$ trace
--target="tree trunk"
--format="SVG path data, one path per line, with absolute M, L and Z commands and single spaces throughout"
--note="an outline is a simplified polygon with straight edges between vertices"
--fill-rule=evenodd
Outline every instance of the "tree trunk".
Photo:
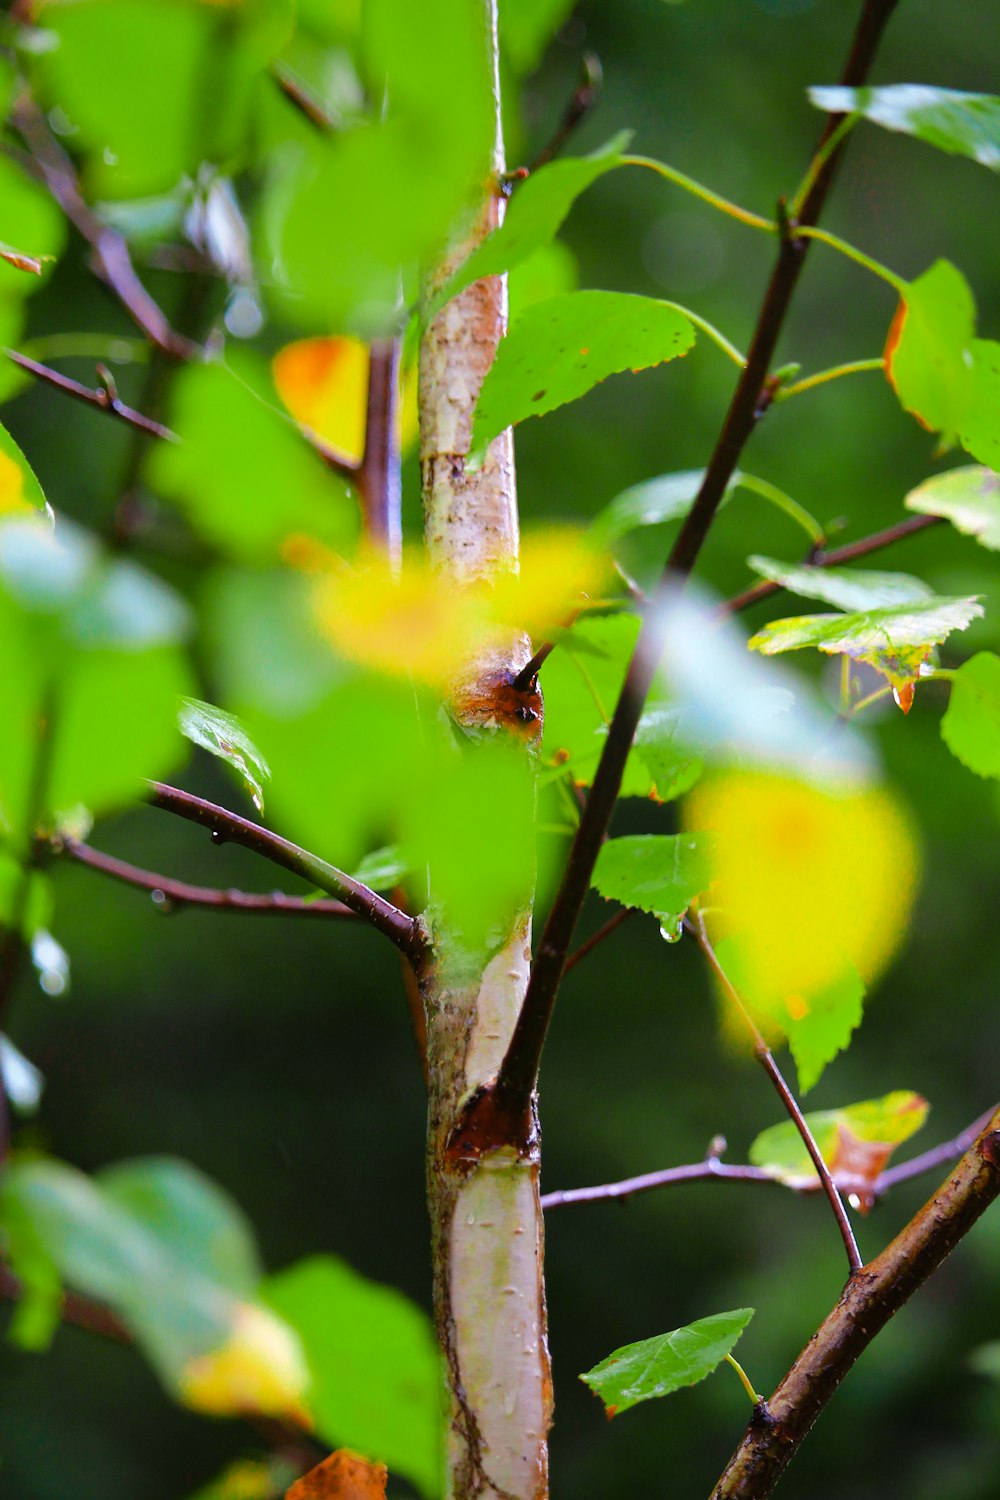
M 487 1143 L 468 1153 L 451 1140 L 464 1100 L 497 1072 L 524 996 L 530 964 L 531 904 L 510 914 L 507 939 L 474 978 L 450 979 L 449 954 L 439 948 L 422 978 L 429 1073 L 428 1192 L 432 1232 L 436 1327 L 445 1362 L 448 1413 L 447 1496 L 454 1500 L 475 1496 L 499 1500 L 545 1500 L 547 1485 L 547 1434 L 551 1417 L 551 1377 L 546 1335 L 537 1129 L 521 1147 Z M 511 432 L 493 442 L 481 472 L 467 476 L 464 467 L 475 400 L 507 324 L 506 278 L 494 277 L 477 282 L 445 307 L 424 337 L 420 375 L 421 450 L 427 547 L 445 588 L 517 569 L 518 522 Z M 523 635 L 483 653 L 452 692 L 450 708 L 458 724 L 476 734 L 507 735 L 527 758 L 534 754 L 541 717 L 526 740 L 511 682 L 530 657 L 531 645 Z M 504 204 L 496 182 L 505 167 L 500 129 L 495 0 L 483 0 L 486 43 L 491 51 L 497 123 L 493 181 L 471 231 L 438 270 L 436 284 L 500 221 Z

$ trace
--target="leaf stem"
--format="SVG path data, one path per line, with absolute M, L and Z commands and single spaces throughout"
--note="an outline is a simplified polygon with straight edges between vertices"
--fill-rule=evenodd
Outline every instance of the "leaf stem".
M 736 483 L 736 487 L 755 493 L 779 509 L 804 530 L 815 546 L 821 546 L 826 537 L 818 520 L 797 501 L 769 481 L 741 472 Z
M 801 183 L 789 203 L 788 211 L 791 218 L 795 218 L 813 186 L 819 173 L 831 155 L 840 145 L 861 117 L 860 112 L 853 112 L 842 117 L 839 123 L 817 150 L 809 167 Z
M 755 1391 L 743 1368 L 731 1354 L 727 1353 L 724 1357 L 725 1362 L 729 1364 L 737 1374 L 749 1397 L 753 1406 L 757 1406 L 765 1399 Z
M 775 222 L 741 207 L 676 169 L 654 159 L 637 155 L 629 155 L 622 158 L 622 164 L 649 169 L 711 206 L 744 224 L 774 234 L 779 228 Z
M 685 306 L 671 301 L 664 304 L 682 313 L 694 326 L 698 328 L 731 360 L 741 369 L 746 366 L 746 357 L 713 325 L 709 321 Z
M 753 1040 L 755 1056 L 766 1072 L 795 1126 L 812 1161 L 837 1223 L 846 1251 L 851 1274 L 855 1274 L 863 1268 L 863 1263 L 850 1220 L 839 1191 L 798 1103 L 783 1076 L 766 1041 L 760 1032 L 742 998 L 726 974 L 709 939 L 702 915 L 696 912 L 692 918 L 685 920 L 685 927 L 694 937 L 721 987 L 741 1015 Z
M 387 937 L 411 959 L 422 957 L 424 945 L 419 925 L 415 920 L 360 882 L 313 854 L 253 822 L 183 790 L 151 781 L 150 803 L 209 829 L 215 843 L 230 841 L 239 844 L 304 878 L 312 884 L 335 896 Z
M 797 238 L 806 238 L 816 240 L 827 245 L 889 284 L 903 298 L 908 290 L 908 282 L 884 265 L 841 238 L 814 225 L 795 226 L 793 232 Z
M 884 371 L 884 362 L 881 356 L 849 362 L 826 369 L 789 385 L 780 387 L 774 397 L 775 403 L 781 402 L 827 383 L 853 374 Z

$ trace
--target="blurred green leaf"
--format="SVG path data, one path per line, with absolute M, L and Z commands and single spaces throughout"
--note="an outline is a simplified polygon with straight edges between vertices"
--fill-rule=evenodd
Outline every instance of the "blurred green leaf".
M 697 495 L 706 472 L 700 469 L 662 475 L 630 487 L 618 495 L 596 515 L 590 526 L 598 543 L 608 547 L 636 528 L 661 524 L 686 516 Z M 734 473 L 726 488 L 723 503 L 738 485 L 739 477 Z
M 948 706 L 941 720 L 941 735 L 948 747 L 958 760 L 979 776 L 1000 778 L 1000 658 L 990 652 L 980 652 L 961 665 L 954 673 Z
M 982 545 L 994 551 L 1000 550 L 1000 480 L 991 469 L 969 466 L 951 470 L 926 480 L 907 495 L 904 502 L 907 509 L 923 514 L 942 516 L 964 534 L 972 536 Z
M 808 90 L 810 101 L 824 111 L 835 113 L 860 113 L 867 119 L 887 129 L 904 133 L 946 152 L 967 156 L 994 170 L 1000 170 L 1000 98 L 917 84 L 899 84 L 877 87 L 815 87 Z
M 0 157 L 0 223 L 4 242 L 46 262 L 59 256 L 64 248 L 66 237 L 66 220 L 47 190 L 34 180 L 9 156 Z M 52 268 L 44 263 L 40 277 L 27 276 L 11 265 L 0 263 L 0 293 L 20 298 L 32 293 L 46 281 Z
M 622 132 L 587 157 L 557 160 L 542 167 L 516 188 L 502 224 L 479 245 L 433 298 L 424 315 L 429 323 L 444 304 L 478 279 L 511 270 L 554 239 L 577 197 L 598 178 L 621 164 L 622 154 L 630 139 L 630 132 Z
M 651 367 L 685 354 L 694 343 L 695 329 L 687 317 L 670 303 L 626 293 L 582 290 L 533 305 L 514 320 L 483 383 L 476 408 L 466 468 L 471 471 L 481 466 L 490 442 L 506 428 L 531 416 L 542 415 L 581 396 L 614 373 Z
M 683 733 L 683 712 L 675 707 L 658 707 L 651 704 L 640 718 L 634 741 L 636 753 L 653 778 L 657 800 L 666 802 L 684 794 L 692 787 L 701 773 L 702 763 L 685 741 Z
M 15 1195 L 7 1194 L 0 1187 L 0 1238 L 5 1256 L 20 1284 L 21 1291 L 8 1332 L 9 1341 L 26 1350 L 41 1353 L 48 1348 L 60 1323 L 62 1307 L 62 1286 L 58 1269 L 29 1213 Z
M 962 444 L 973 457 L 995 469 L 1000 467 L 1000 345 L 997 341 L 976 338 L 971 340 L 968 349 L 970 368 L 968 406 L 961 424 L 959 434 Z
M 610 1418 L 646 1400 L 670 1394 L 684 1387 L 695 1385 L 712 1373 L 732 1350 L 754 1313 L 754 1309 L 743 1308 L 706 1317 L 665 1334 L 621 1347 L 580 1377 L 602 1400 Z
M 371 889 L 381 892 L 390 891 L 401 883 L 410 872 L 408 862 L 398 846 L 390 845 L 367 854 L 353 872 L 353 878 L 363 883 Z
M 812 566 L 787 564 L 767 557 L 753 555 L 747 559 L 748 565 L 761 576 L 802 597 L 816 599 L 848 612 L 859 612 L 923 601 L 933 597 L 933 590 L 921 580 L 906 574 L 847 568 L 823 568 Z
M 574 6 L 574 0 L 500 0 L 499 33 L 502 46 L 516 71 L 520 73 L 530 73 L 537 67 L 550 40 L 569 15 Z
M 196 529 L 237 558 L 253 562 L 273 561 L 287 537 L 301 533 L 338 551 L 350 546 L 359 531 L 357 505 L 344 482 L 330 472 L 292 422 L 280 414 L 264 362 L 242 351 L 230 359 L 229 369 L 217 363 L 187 367 L 174 386 L 169 423 L 183 440 L 177 444 L 161 444 L 151 453 L 147 472 L 151 486 L 184 507 Z
M 0 425 L 0 517 L 25 513 L 34 510 L 50 516 L 46 500 L 35 474 L 23 453 L 5 428 Z
M 893 1149 L 914 1134 L 925 1122 L 928 1109 L 926 1101 L 913 1091 L 894 1091 L 879 1099 L 870 1100 L 832 1110 L 806 1114 L 805 1119 L 827 1167 L 839 1178 L 857 1177 L 860 1186 L 871 1183 L 886 1164 Z M 750 1147 L 749 1160 L 789 1186 L 797 1187 L 817 1182 L 817 1174 L 793 1122 L 787 1120 L 760 1133 Z
M 365 1279 L 340 1260 L 317 1255 L 265 1280 L 263 1294 L 267 1303 L 297 1332 L 304 1348 L 311 1378 L 310 1404 L 319 1431 L 330 1445 L 353 1447 L 412 1480 L 427 1497 L 437 1496 L 441 1491 L 443 1439 L 439 1400 L 440 1368 L 432 1330 L 426 1314 L 396 1290 Z
M 975 1372 L 995 1379 L 1000 1380 L 1000 1340 L 981 1345 L 971 1353 L 969 1362 L 971 1367 Z
M 960 432 L 968 407 L 970 372 L 967 350 L 975 329 L 975 304 L 964 276 L 948 261 L 940 260 L 907 287 L 889 333 L 885 351 L 886 372 L 904 409 L 914 414 L 924 426 L 942 433 L 949 442 Z
M 655 915 L 669 932 L 675 931 L 693 899 L 708 886 L 712 878 L 712 835 L 687 833 L 679 835 L 633 835 L 609 839 L 602 845 L 592 877 L 592 886 L 606 899 L 613 899 L 628 907 L 635 907 Z
M 405 0 L 368 0 L 362 12 L 362 68 L 373 108 L 372 117 L 333 138 L 301 138 L 272 170 L 262 210 L 269 281 L 280 278 L 274 294 L 288 315 L 310 327 L 357 331 L 366 337 L 399 326 L 401 286 L 404 303 L 415 297 L 418 266 L 441 252 L 455 221 L 488 174 L 493 132 L 485 40 L 476 10 L 459 0 L 427 0 L 417 8 Z
M 259 813 L 264 811 L 264 783 L 270 779 L 270 769 L 266 760 L 235 716 L 202 700 L 184 697 L 177 718 L 184 737 L 234 767 Z
M 535 303 L 576 290 L 578 283 L 578 266 L 572 251 L 560 240 L 540 247 L 515 267 L 509 277 L 508 291 L 511 316 L 517 316 L 524 309 Z
M 88 153 L 86 178 L 93 196 L 125 198 L 170 190 L 184 173 L 194 178 L 203 160 L 219 162 L 239 153 L 245 144 L 255 77 L 290 29 L 291 9 L 281 0 L 239 6 L 178 3 L 174 0 L 61 0 L 46 7 L 45 24 L 60 44 L 37 59 L 42 96 L 65 111 Z

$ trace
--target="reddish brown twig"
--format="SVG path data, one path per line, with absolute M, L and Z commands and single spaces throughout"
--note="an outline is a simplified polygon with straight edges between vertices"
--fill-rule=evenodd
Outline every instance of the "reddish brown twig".
M 60 1316 L 62 1321 L 122 1344 L 130 1345 L 133 1341 L 130 1331 L 112 1311 L 103 1304 L 69 1291 L 63 1292 Z M 0 1298 L 16 1301 L 23 1296 L 23 1288 L 19 1280 L 7 1265 L 0 1263 Z
M 293 107 L 319 131 L 325 134 L 331 132 L 335 127 L 335 121 L 314 95 L 285 63 L 278 59 L 271 64 L 270 75 L 275 84 Z
M 564 973 L 568 973 L 585 958 L 621 925 L 639 910 L 633 907 L 626 907 L 617 912 L 586 940 L 567 958 Z
M 27 92 L 22 92 L 11 113 L 11 122 L 28 147 L 34 168 L 65 215 L 94 252 L 95 269 L 136 324 L 155 347 L 172 360 L 201 359 L 203 352 L 199 346 L 175 330 L 139 278 L 132 263 L 127 243 L 120 233 L 101 221 L 83 199 L 74 166 L 50 130 L 43 115 Z
M 128 406 L 120 400 L 113 385 L 106 384 L 92 389 L 12 349 L 5 349 L 6 356 L 29 374 L 74 398 L 108 413 L 145 434 L 165 441 L 178 442 L 178 437 L 170 429 Z
M 123 883 L 150 892 L 156 904 L 164 910 L 175 911 L 190 905 L 225 912 L 305 916 L 359 920 L 359 914 L 339 900 L 297 897 L 278 891 L 267 893 L 248 893 L 240 890 L 201 887 L 148 871 L 95 849 L 73 838 L 63 837 L 48 845 L 54 852 L 64 854 L 75 861 Z
M 535 171 L 550 161 L 562 151 L 573 135 L 597 104 L 602 89 L 603 75 L 600 59 L 594 52 L 585 52 L 581 60 L 581 77 L 550 140 L 537 154 L 529 170 Z
M 216 843 L 234 842 L 291 871 L 338 898 L 389 939 L 415 962 L 420 960 L 424 945 L 418 922 L 362 883 L 323 860 L 260 825 L 185 791 L 156 782 L 150 782 L 150 803 L 207 828 Z
M 1000 1193 L 1000 1113 L 999 1109 L 930 1200 L 882 1253 L 850 1280 L 835 1307 L 814 1335 L 770 1399 L 758 1406 L 735 1453 L 712 1494 L 712 1500 L 767 1500 L 810 1429 L 856 1361 L 889 1320 L 939 1266 Z
M 402 545 L 400 455 L 398 429 L 400 339 L 384 339 L 373 342 L 370 348 L 364 455 L 355 477 L 362 508 L 364 531 L 367 540 L 395 566 L 399 565 Z

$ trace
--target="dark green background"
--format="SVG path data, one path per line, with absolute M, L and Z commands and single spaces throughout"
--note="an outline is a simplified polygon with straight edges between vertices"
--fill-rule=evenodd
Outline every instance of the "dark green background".
M 422 1194 L 423 1092 L 393 952 L 368 933 L 294 920 L 158 914 L 144 897 L 75 868 L 56 868 L 56 932 L 74 961 L 71 995 L 50 1001 L 22 975 L 10 1033 L 48 1077 L 44 1109 L 27 1133 L 84 1169 L 145 1152 L 185 1155 L 231 1191 L 254 1219 L 269 1268 L 324 1249 L 428 1302 L 428 1249 Z M 746 1398 L 730 1373 L 610 1423 L 575 1376 L 618 1346 L 727 1307 L 758 1308 L 738 1352 L 758 1388 L 770 1390 L 839 1292 L 843 1252 L 824 1205 L 769 1190 L 718 1184 L 551 1214 L 547 1232 L 548 1293 L 556 1388 L 552 1492 L 562 1500 L 706 1495 L 747 1419 Z M 637 145 L 763 213 L 797 183 L 820 123 L 804 87 L 835 81 L 858 6 L 845 0 L 618 0 L 579 6 L 511 116 L 511 161 L 530 159 L 557 119 L 586 46 L 604 63 L 605 97 L 573 148 L 588 149 L 628 125 Z M 654 925 L 635 918 L 566 982 L 546 1055 L 542 1091 L 545 1189 L 598 1182 L 700 1157 L 713 1134 L 726 1133 L 734 1161 L 777 1112 L 765 1079 L 719 1041 L 714 1002 L 696 953 L 662 944 Z M 908 721 L 889 713 L 879 729 L 886 758 L 923 832 L 926 871 L 907 946 L 879 986 L 851 1053 L 831 1067 L 808 1104 L 819 1108 L 910 1086 L 934 1106 L 920 1145 L 955 1133 L 1000 1094 L 998 791 L 953 763 L 937 732 L 944 697 L 924 689 Z M 790 1500 L 990 1500 L 1000 1494 L 1000 1388 L 969 1371 L 969 1350 L 1000 1335 L 1000 1216 L 995 1209 L 852 1373 L 782 1485 Z M 0 1349 L 0 1492 L 15 1500 L 182 1500 L 231 1456 L 258 1450 L 245 1426 L 203 1420 L 172 1407 L 137 1356 L 67 1329 L 44 1358 Z M 525 517 L 588 516 L 630 482 L 706 462 L 732 386 L 732 369 L 705 340 L 683 363 L 608 385 L 518 434 L 519 486 Z M 580 263 L 580 285 L 655 293 L 689 303 L 743 346 L 748 341 L 773 246 L 649 175 L 619 172 L 601 180 L 576 209 L 565 234 Z M 982 168 L 863 124 L 855 134 L 825 223 L 908 277 L 945 255 L 969 276 L 986 336 L 1000 333 L 1000 181 Z M 945 464 L 878 375 L 862 375 L 775 409 L 749 445 L 746 464 L 855 537 L 898 518 L 905 491 Z M 112 510 L 129 436 L 101 417 L 33 388 L 3 410 L 57 508 L 100 530 Z M 993 0 L 903 0 L 879 58 L 875 78 L 997 92 L 1000 40 Z M 886 286 L 815 246 L 778 354 L 809 370 L 878 354 L 894 307 Z M 272 872 L 158 811 L 138 809 L 99 828 L 96 843 L 145 865 L 202 882 L 268 889 Z M 989 614 L 945 658 L 1000 640 L 995 558 L 941 527 L 900 547 L 881 564 L 921 574 L 944 593 L 983 592 Z M 748 495 L 727 509 L 707 545 L 702 573 L 722 592 L 744 585 L 749 551 L 797 558 L 802 538 Z M 32 332 L 127 325 L 85 272 L 77 243 L 32 311 Z M 858 1228 L 864 1253 L 877 1252 L 928 1193 L 924 1181 L 898 1191 Z M 250 811 L 199 755 L 183 784 Z M 193 591 L 194 570 L 171 561 L 170 577 Z M 177 295 L 175 278 L 152 281 L 165 303 Z M 416 514 L 415 472 L 407 471 L 407 514 Z M 665 552 L 667 533 L 647 537 L 651 556 Z M 647 826 L 631 808 L 618 831 Z

